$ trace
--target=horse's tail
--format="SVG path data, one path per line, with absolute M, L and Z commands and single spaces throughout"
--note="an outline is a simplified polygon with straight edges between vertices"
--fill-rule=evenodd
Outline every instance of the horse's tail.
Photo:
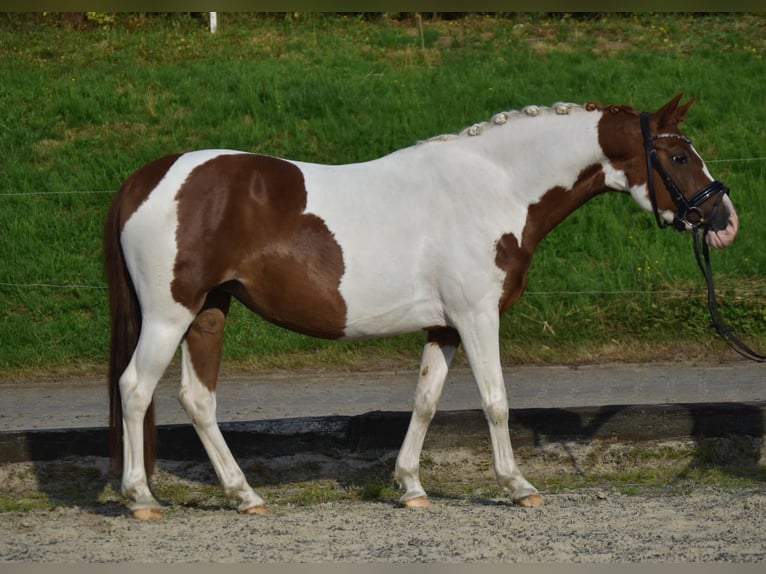
M 108 376 L 109 398 L 109 438 L 111 466 L 113 472 L 121 475 L 123 466 L 123 442 L 122 403 L 119 386 L 120 377 L 127 367 L 136 348 L 141 328 L 142 317 L 137 295 L 126 265 L 120 238 L 121 234 L 121 193 L 118 193 L 111 206 L 108 214 L 103 236 L 106 275 L 109 287 L 110 309 L 110 354 Z M 153 400 L 147 411 L 144 422 L 144 458 L 147 475 L 152 475 L 156 456 L 156 430 Z

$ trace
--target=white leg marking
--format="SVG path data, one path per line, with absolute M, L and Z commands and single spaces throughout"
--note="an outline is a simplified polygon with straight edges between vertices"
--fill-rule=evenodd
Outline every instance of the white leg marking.
M 215 393 L 208 390 L 200 380 L 193 366 L 186 340 L 182 344 L 182 376 L 179 400 L 187 413 L 209 457 L 224 491 L 227 496 L 239 498 L 241 502 L 238 508 L 241 513 L 251 508 L 265 506 L 265 501 L 253 491 L 227 445 L 218 425 L 216 417 L 216 400 Z
M 456 350 L 454 345 L 441 345 L 436 342 L 428 342 L 424 347 L 411 420 L 395 466 L 395 479 L 406 492 L 400 497 L 400 503 L 404 504 L 415 499 L 425 499 L 426 495 L 419 478 L 419 460 L 428 427 L 436 411 L 446 377 Z
M 495 473 L 499 484 L 511 494 L 513 502 L 525 505 L 536 505 L 542 502 L 538 492 L 522 475 L 515 461 L 513 453 L 508 425 L 509 409 L 499 356 L 499 319 L 497 311 L 493 309 L 473 316 L 472 320 L 464 322 L 463 326 L 458 328 L 464 347 L 481 395 L 482 407 L 488 422 L 493 454 Z
M 120 391 L 123 408 L 124 464 L 122 480 L 122 493 L 132 501 L 130 508 L 134 511 L 142 509 L 159 509 L 159 504 L 150 492 L 144 465 L 144 444 L 143 421 L 157 384 L 174 353 L 188 325 L 159 322 L 144 318 L 138 345 L 128 366 L 120 379 Z

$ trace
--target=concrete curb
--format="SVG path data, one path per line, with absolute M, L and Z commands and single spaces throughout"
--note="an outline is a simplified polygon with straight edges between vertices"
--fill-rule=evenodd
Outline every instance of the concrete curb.
M 766 402 L 743 403 L 701 403 L 654 405 L 614 405 L 594 407 L 511 409 L 509 426 L 514 446 L 534 446 L 564 440 L 587 441 L 597 439 L 610 439 L 628 442 L 664 439 L 745 436 L 763 437 L 766 426 Z M 221 430 L 236 457 L 285 455 L 314 451 L 319 452 L 334 449 L 398 449 L 403 440 L 410 417 L 410 412 L 390 411 L 373 411 L 361 415 L 293 418 L 245 422 L 221 423 Z M 108 428 L 71 428 L 67 429 L 7 431 L 0 434 L 0 462 L 52 460 L 73 456 L 108 456 Z M 480 409 L 438 412 L 427 435 L 425 448 L 482 447 L 489 444 L 486 420 Z M 171 424 L 158 426 L 158 458 L 171 460 L 203 460 L 207 458 L 191 424 Z

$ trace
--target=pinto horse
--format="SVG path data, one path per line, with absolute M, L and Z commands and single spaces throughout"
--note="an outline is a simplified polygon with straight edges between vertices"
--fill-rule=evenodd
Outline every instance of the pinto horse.
M 136 518 L 159 519 L 159 505 L 148 485 L 154 461 L 153 391 L 180 343 L 182 352 L 180 400 L 201 439 L 227 496 L 239 498 L 240 513 L 265 513 L 265 502 L 250 486 L 221 435 L 216 418 L 216 387 L 226 318 L 232 296 L 272 323 L 310 336 L 346 340 L 424 331 L 426 336 L 411 420 L 395 466 L 394 477 L 404 491 L 399 503 L 412 508 L 429 504 L 419 478 L 419 460 L 426 432 L 437 406 L 447 372 L 458 345 L 462 343 L 478 386 L 490 433 L 496 478 L 515 504 L 535 507 L 543 502 L 539 491 L 523 477 L 515 461 L 508 429 L 509 408 L 501 367 L 498 336 L 500 317 L 521 298 L 536 245 L 562 220 L 597 194 L 612 190 L 628 193 L 662 224 L 674 224 L 679 230 L 706 229 L 709 244 L 720 249 L 734 241 L 739 221 L 726 187 L 712 178 L 703 161 L 679 127 L 694 100 L 680 106 L 680 94 L 654 114 L 641 114 L 631 106 L 558 104 L 500 113 L 455 135 L 440 135 L 372 161 L 343 165 L 320 165 L 231 150 L 205 150 L 164 157 L 145 165 L 127 179 L 112 202 L 105 228 L 105 261 L 109 283 L 111 319 L 110 422 L 114 468 L 122 471 L 122 489 Z

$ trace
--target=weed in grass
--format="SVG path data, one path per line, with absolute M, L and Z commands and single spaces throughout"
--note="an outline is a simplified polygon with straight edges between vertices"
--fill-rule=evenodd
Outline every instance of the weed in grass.
M 166 504 L 192 507 L 207 506 L 228 506 L 232 503 L 223 496 L 222 489 L 217 485 L 211 485 L 193 484 L 180 481 L 174 481 L 158 485 L 154 487 L 155 495 Z
M 337 484 L 333 481 L 322 480 L 299 483 L 290 488 L 290 491 L 280 496 L 278 502 L 282 504 L 290 504 L 300 506 L 309 506 L 319 504 L 326 502 L 332 502 L 342 500 L 347 500 L 349 496 L 348 492 L 338 488 Z
M 0 498 L 0 514 L 6 512 L 28 512 L 46 510 L 51 510 L 58 505 L 53 501 L 44 493 L 29 493 L 22 496 L 14 496 L 3 494 Z
M 625 496 L 637 496 L 640 492 L 639 488 L 634 485 L 624 485 L 617 489 L 619 493 Z
M 390 481 L 386 481 L 376 477 L 371 478 L 364 482 L 360 489 L 359 496 L 361 500 L 369 501 L 392 500 L 398 499 L 399 495 L 398 490 L 394 487 Z

